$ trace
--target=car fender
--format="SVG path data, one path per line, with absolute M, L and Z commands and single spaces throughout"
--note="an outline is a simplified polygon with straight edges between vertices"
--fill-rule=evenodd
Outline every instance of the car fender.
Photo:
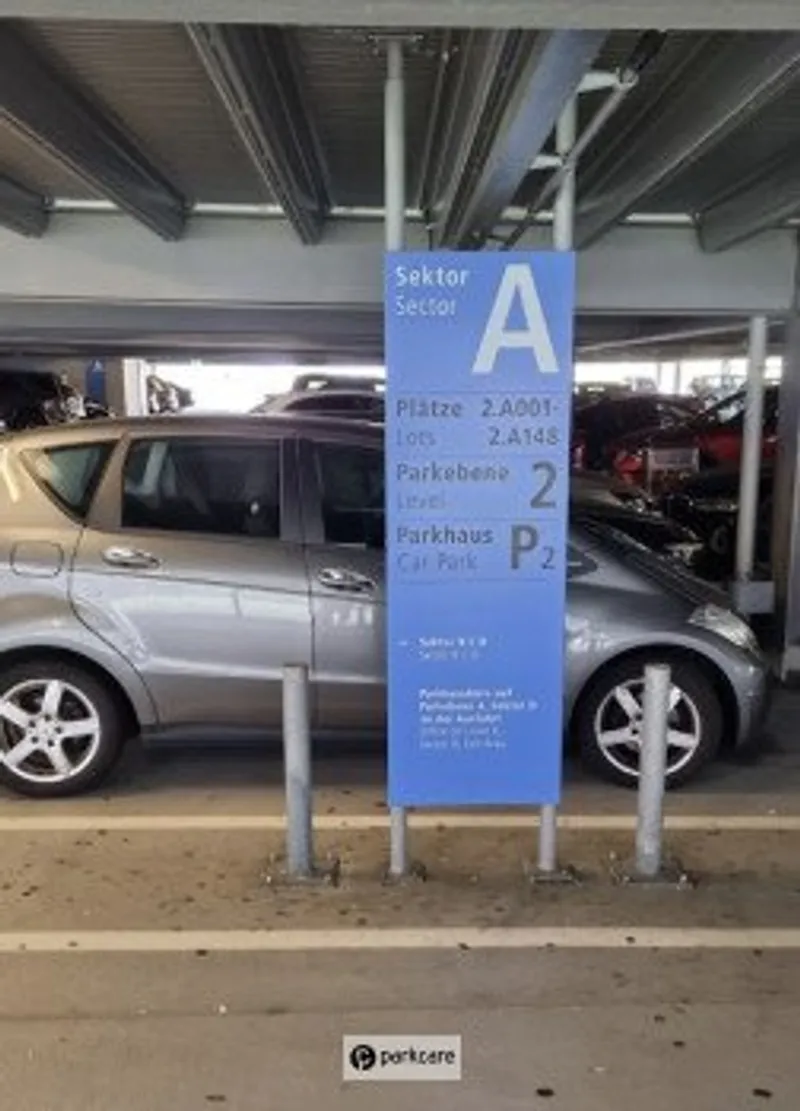
M 660 652 L 683 652 L 706 661 L 725 681 L 738 701 L 736 690 L 736 674 L 740 667 L 748 667 L 744 653 L 720 638 L 693 627 L 690 635 L 677 630 L 660 631 L 656 640 L 645 630 L 623 638 L 616 638 L 606 651 L 599 650 L 595 638 L 591 651 L 583 653 L 572 651 L 568 654 L 570 670 L 569 694 L 566 705 L 567 717 L 570 721 L 578 704 L 597 676 L 607 667 L 626 657 L 641 653 L 656 654 Z M 575 635 L 568 627 L 568 636 Z M 753 660 L 749 666 L 756 666 Z
M 154 728 L 158 723 L 158 716 L 154 702 L 143 679 L 131 664 L 108 643 L 94 634 L 78 620 L 68 599 L 55 592 L 49 595 L 18 592 L 0 600 L 0 660 L 6 653 L 27 652 L 63 652 L 84 659 L 107 674 L 116 682 L 127 696 L 142 728 Z

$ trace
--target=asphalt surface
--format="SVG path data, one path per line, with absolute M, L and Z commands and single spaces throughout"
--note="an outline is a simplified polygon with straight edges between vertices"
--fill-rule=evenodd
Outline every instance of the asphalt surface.
M 416 878 L 395 886 L 383 883 L 387 849 L 381 753 L 359 749 L 325 754 L 316 765 L 316 811 L 327 822 L 316 838 L 318 860 L 334 870 L 329 881 L 297 888 L 282 876 L 281 769 L 276 750 L 169 748 L 132 752 L 108 791 L 78 800 L 40 804 L 0 795 L 0 1108 L 28 1111 L 181 1111 L 217 1106 L 244 1111 L 366 1107 L 513 1111 L 552 1107 L 580 1111 L 672 1111 L 679 1103 L 698 1111 L 795 1111 L 800 1083 L 800 850 L 800 759 L 800 699 L 788 695 L 777 704 L 767 750 L 758 763 L 721 762 L 694 788 L 669 796 L 667 850 L 692 882 L 651 887 L 621 882 L 632 848 L 633 795 L 592 782 L 570 765 L 563 812 L 580 826 L 561 831 L 560 855 L 580 872 L 581 884 L 539 886 L 530 880 L 536 833 L 519 813 L 489 814 L 495 825 L 453 828 L 443 814 L 412 830 L 412 852 L 425 866 Z M 352 1084 L 342 1081 L 342 1036 L 461 1034 L 464 1079 L 451 1083 Z

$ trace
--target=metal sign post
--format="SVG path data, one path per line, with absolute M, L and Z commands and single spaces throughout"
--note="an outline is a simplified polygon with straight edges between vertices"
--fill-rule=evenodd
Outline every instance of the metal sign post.
M 387 252 L 403 250 L 405 238 L 405 96 L 403 43 L 398 39 L 387 42 L 387 73 L 385 91 L 385 118 L 384 122 L 385 144 L 385 244 Z M 402 877 L 406 872 L 408 864 L 407 841 L 407 818 L 405 808 L 393 805 L 390 810 L 390 852 L 389 875 L 394 878 Z M 386 366 L 391 377 L 391 366 Z
M 578 98 L 572 98 L 560 116 L 556 130 L 556 151 L 564 167 L 554 205 L 553 222 L 553 245 L 555 250 L 571 252 L 573 248 L 574 236 L 576 176 L 576 162 L 569 159 L 577 140 L 578 114 Z M 556 875 L 558 867 L 557 836 L 557 809 L 554 804 L 541 807 L 537 865 L 542 876 Z

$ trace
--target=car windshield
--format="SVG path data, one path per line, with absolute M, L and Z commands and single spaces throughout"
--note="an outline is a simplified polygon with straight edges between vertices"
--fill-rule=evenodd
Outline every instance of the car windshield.
M 594 548 L 612 557 L 632 570 L 643 574 L 650 580 L 657 583 L 667 592 L 676 590 L 683 595 L 692 595 L 698 603 L 712 601 L 727 608 L 730 604 L 727 595 L 704 580 L 700 580 L 684 566 L 671 557 L 654 551 L 624 532 L 605 522 L 581 518 L 579 526 Z
M 662 402 L 659 406 L 659 412 L 662 424 L 667 425 L 681 424 L 687 421 L 691 415 L 691 411 L 686 407 L 667 402 Z
M 723 426 L 732 423 L 741 417 L 744 411 L 745 403 L 745 395 L 742 391 L 727 398 L 713 406 L 706 412 L 698 417 L 698 422 L 705 425 L 710 424 Z

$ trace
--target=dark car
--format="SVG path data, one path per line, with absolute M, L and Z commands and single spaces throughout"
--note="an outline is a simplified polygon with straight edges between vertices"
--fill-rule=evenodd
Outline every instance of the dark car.
M 0 368 L 0 430 L 16 431 L 76 420 L 83 415 L 76 403 L 75 392 L 66 387 L 57 375 L 46 371 L 25 369 L 21 370 Z
M 296 377 L 293 381 L 291 388 L 292 393 L 348 389 L 371 392 L 383 393 L 385 388 L 385 378 L 380 375 L 369 374 L 354 376 L 333 372 L 329 373 L 307 372 Z
M 283 413 L 304 414 L 320 417 L 348 418 L 383 423 L 385 414 L 385 404 L 383 394 L 359 388 L 323 388 L 296 392 L 266 398 L 252 411 L 252 415 L 275 415 Z
M 695 403 L 689 399 L 639 394 L 625 396 L 606 396 L 585 405 L 576 405 L 573 420 L 573 436 L 572 440 L 573 466 L 593 470 L 608 469 L 613 459 L 610 446 L 629 434 L 641 429 L 674 428 L 686 422 L 695 411 Z
M 704 468 L 738 464 L 741 454 L 746 396 L 743 389 L 699 415 L 691 416 L 682 423 L 668 427 L 652 427 L 628 434 L 617 441 L 611 448 L 613 470 L 619 476 L 641 483 L 646 475 L 648 450 L 684 450 L 695 454 L 697 467 Z M 762 456 L 767 461 L 774 456 L 777 440 L 779 390 L 777 386 L 768 386 L 764 392 Z
M 591 519 L 612 528 L 654 552 L 677 559 L 698 574 L 704 565 L 704 546 L 702 540 L 687 526 L 667 517 L 659 511 L 657 503 L 642 491 L 624 484 L 616 484 L 607 477 L 573 472 L 570 493 L 570 518 L 576 523 Z
M 670 519 L 690 529 L 697 534 L 704 546 L 703 554 L 698 563 L 698 570 L 706 577 L 724 580 L 733 574 L 739 507 L 740 472 L 738 468 L 724 467 L 707 470 L 686 479 L 662 498 L 659 503 L 662 510 Z M 769 565 L 771 554 L 774 464 L 768 462 L 762 465 L 760 477 L 755 556 L 757 564 Z

